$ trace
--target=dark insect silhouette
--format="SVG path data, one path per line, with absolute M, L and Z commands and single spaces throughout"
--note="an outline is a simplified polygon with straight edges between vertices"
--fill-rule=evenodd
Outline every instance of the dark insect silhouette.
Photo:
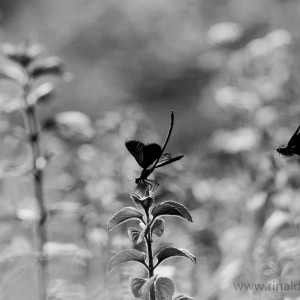
M 282 155 L 288 157 L 288 156 L 292 156 L 296 154 L 300 156 L 300 136 L 299 132 L 300 130 L 300 126 L 299 126 L 289 141 L 287 145 L 288 146 L 282 146 L 276 149 Z
M 169 131 L 162 149 L 158 144 L 154 143 L 146 144 L 146 145 L 139 141 L 135 140 L 126 140 L 125 144 L 128 150 L 133 156 L 142 169 L 140 177 L 136 178 L 135 182 L 137 186 L 136 190 L 143 191 L 147 190 L 149 187 L 151 191 L 156 189 L 159 185 L 156 180 L 148 179 L 148 177 L 155 169 L 169 164 L 179 160 L 184 156 L 181 155 L 173 157 L 169 154 L 164 152 L 172 132 L 173 127 L 174 123 L 174 114 L 172 110 L 171 117 L 171 122 L 170 126 Z

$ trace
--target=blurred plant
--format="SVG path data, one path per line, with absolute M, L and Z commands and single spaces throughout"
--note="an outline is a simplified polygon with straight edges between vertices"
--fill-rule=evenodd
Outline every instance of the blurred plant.
M 137 208 L 126 207 L 117 212 L 108 222 L 108 231 L 124 222 L 135 219 L 139 220 L 141 229 L 130 227 L 128 229 L 128 236 L 135 245 L 144 242 L 146 247 L 146 253 L 140 251 L 135 249 L 125 249 L 116 254 L 110 261 L 107 268 L 109 272 L 120 263 L 133 261 L 141 263 L 148 271 L 148 279 L 144 278 L 133 278 L 131 281 L 131 288 L 133 295 L 137 298 L 149 296 L 149 300 L 169 300 L 174 299 L 179 300 L 188 300 L 193 298 L 183 295 L 173 298 L 174 292 L 174 285 L 171 279 L 167 277 L 160 277 L 154 274 L 155 269 L 165 260 L 171 257 L 179 256 L 186 257 L 196 264 L 196 257 L 187 250 L 181 248 L 167 247 L 163 249 L 155 255 L 156 261 L 155 263 L 152 246 L 153 240 L 153 234 L 159 237 L 163 235 L 165 227 L 165 223 L 161 216 L 176 216 L 192 222 L 192 218 L 187 208 L 183 205 L 174 201 L 166 201 L 158 204 L 154 204 L 155 201 L 153 192 L 158 185 L 157 181 L 150 181 L 146 178 L 158 167 L 171 163 L 182 158 L 184 156 L 178 156 L 173 158 L 168 154 L 163 153 L 165 149 L 171 134 L 174 122 L 174 115 L 172 111 L 171 118 L 171 125 L 165 142 L 162 148 L 158 145 L 153 143 L 146 145 L 134 140 L 125 142 L 127 148 L 143 169 L 141 176 L 136 179 L 138 193 L 132 193 L 131 197 Z M 142 184 L 147 184 L 142 196 L 141 192 L 144 190 L 138 185 Z
M 61 76 L 65 75 L 63 63 L 59 58 L 55 57 L 40 58 L 45 50 L 41 44 L 33 43 L 27 41 L 19 45 L 6 44 L 2 45 L 2 52 L 4 56 L 10 62 L 2 67 L 0 71 L 0 79 L 12 81 L 17 86 L 19 93 L 14 99 L 10 100 L 7 107 L 7 111 L 11 111 L 20 109 L 23 116 L 28 141 L 31 151 L 31 166 L 29 169 L 33 175 L 33 180 L 35 197 L 39 208 L 38 228 L 39 244 L 39 276 L 40 300 L 47 300 L 48 276 L 48 257 L 45 250 L 45 247 L 48 240 L 47 235 L 47 212 L 45 204 L 44 193 L 43 189 L 44 185 L 44 171 L 50 158 L 50 153 L 45 153 L 41 150 L 40 129 L 39 120 L 37 114 L 37 105 L 47 103 L 55 97 L 53 85 L 49 82 L 39 83 L 44 76 Z
M 218 279 L 210 285 L 214 296 L 217 290 L 222 288 L 220 277 L 222 269 L 228 268 L 236 262 L 232 275 L 225 274 L 229 293 L 232 288 L 232 282 L 274 281 L 285 282 L 286 278 L 284 272 L 286 261 L 297 263 L 299 248 L 294 245 L 300 242 L 297 234 L 299 202 L 295 201 L 299 188 L 297 165 L 289 160 L 281 160 L 271 152 L 276 144 L 286 136 L 288 129 L 278 125 L 287 124 L 299 111 L 297 86 L 293 73 L 294 63 L 291 51 L 292 37 L 288 31 L 279 28 L 266 34 L 264 27 L 258 35 L 246 37 L 242 25 L 220 23 L 209 31 L 208 41 L 223 58 L 222 67 L 220 62 L 219 84 L 212 87 L 219 119 L 218 130 L 211 135 L 210 144 L 210 162 L 208 159 L 211 175 L 193 185 L 193 194 L 202 206 L 210 204 L 214 214 L 211 222 L 204 223 L 209 229 L 216 228 L 223 255 L 223 261 L 213 276 Z M 286 146 L 279 147 L 277 151 L 284 156 L 297 154 L 298 129 Z M 210 203 L 215 202 L 222 207 L 220 215 L 216 215 L 217 209 Z M 275 297 L 271 295 L 261 295 L 262 299 L 284 299 Z M 239 240 L 233 250 L 230 246 L 233 240 Z M 236 298 L 236 294 L 231 297 L 227 293 L 225 298 Z M 289 108 L 286 112 L 282 107 L 287 104 Z M 239 297 L 247 296 L 245 291 Z M 219 186 L 219 192 L 213 188 Z M 231 224 L 227 227 L 221 225 Z M 282 244 L 286 244 L 284 250 Z M 243 44 L 238 42 L 244 40 Z

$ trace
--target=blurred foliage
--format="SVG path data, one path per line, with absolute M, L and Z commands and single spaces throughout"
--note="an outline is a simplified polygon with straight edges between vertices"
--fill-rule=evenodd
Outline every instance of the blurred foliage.
M 58 96 L 60 101 L 40 108 L 43 127 L 43 147 L 52 155 L 46 174 L 45 191 L 49 216 L 49 244 L 46 249 L 51 257 L 50 267 L 51 279 L 49 290 L 50 299 L 133 299 L 127 283 L 130 275 L 143 277 L 142 269 L 134 265 L 126 265 L 106 276 L 106 266 L 109 258 L 123 248 L 130 247 L 125 225 L 109 235 L 105 225 L 114 211 L 132 203 L 128 193 L 133 191 L 135 178 L 139 171 L 136 163 L 124 146 L 124 140 L 133 138 L 146 142 L 161 142 L 168 123 L 169 110 L 174 109 L 176 116 L 175 130 L 169 145 L 172 151 L 185 154 L 185 159 L 154 173 L 160 183 L 156 201 L 177 200 L 189 207 L 194 220 L 192 224 L 171 220 L 164 244 L 158 244 L 158 250 L 167 245 L 182 244 L 197 256 L 197 267 L 175 259 L 160 266 L 158 273 L 173 278 L 178 292 L 184 291 L 199 300 L 256 299 L 297 299 L 299 295 L 285 291 L 252 292 L 234 290 L 232 282 L 286 282 L 299 280 L 300 169 L 297 158 L 282 159 L 274 150 L 287 142 L 299 124 L 299 58 L 299 3 L 295 1 L 258 0 L 196 1 L 86 1 L 0 1 L 3 42 L 18 42 L 31 33 L 38 36 L 48 49 L 64 59 L 74 78 L 70 83 L 61 85 Z M 13 101 L 17 91 L 9 82 L 1 82 L 0 103 L 0 208 L 0 299 L 37 299 L 33 225 L 37 218 L 30 177 L 25 172 L 29 154 L 24 131 Z M 7 65 L 1 56 L 1 66 Z

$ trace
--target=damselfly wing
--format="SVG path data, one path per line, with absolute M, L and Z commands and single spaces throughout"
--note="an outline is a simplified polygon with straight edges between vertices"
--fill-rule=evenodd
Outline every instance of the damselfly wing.
M 152 165 L 156 160 L 160 158 L 162 154 L 162 150 L 160 146 L 158 144 L 154 143 L 149 144 L 145 145 L 143 143 L 136 140 L 129 140 L 125 142 L 125 144 L 128 150 L 133 156 L 136 160 L 139 165 L 144 169 L 146 169 Z

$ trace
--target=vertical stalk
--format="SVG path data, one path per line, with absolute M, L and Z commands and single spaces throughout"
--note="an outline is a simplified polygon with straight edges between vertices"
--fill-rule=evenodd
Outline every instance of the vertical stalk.
M 148 277 L 150 278 L 155 275 L 154 274 L 153 256 L 152 247 L 152 241 L 151 232 L 149 231 L 146 237 L 145 236 L 147 248 L 148 262 Z M 155 290 L 153 285 L 150 290 L 150 294 L 149 299 L 151 300 L 155 300 Z M 146 210 L 147 222 L 147 224 L 150 224 L 150 221 L 149 214 Z
M 35 197 L 39 207 L 40 217 L 37 230 L 38 230 L 39 242 L 38 249 L 39 247 L 39 290 L 40 300 L 47 300 L 48 266 L 48 259 L 46 254 L 44 250 L 44 247 L 47 242 L 47 232 L 46 227 L 47 213 L 44 200 L 43 187 L 43 166 L 40 165 L 43 159 L 40 148 L 39 125 L 37 117 L 36 110 L 35 106 L 28 103 L 28 97 L 31 87 L 29 81 L 25 86 L 23 95 L 24 99 L 25 107 L 23 115 L 28 138 L 32 153 L 32 159 L 33 181 Z

